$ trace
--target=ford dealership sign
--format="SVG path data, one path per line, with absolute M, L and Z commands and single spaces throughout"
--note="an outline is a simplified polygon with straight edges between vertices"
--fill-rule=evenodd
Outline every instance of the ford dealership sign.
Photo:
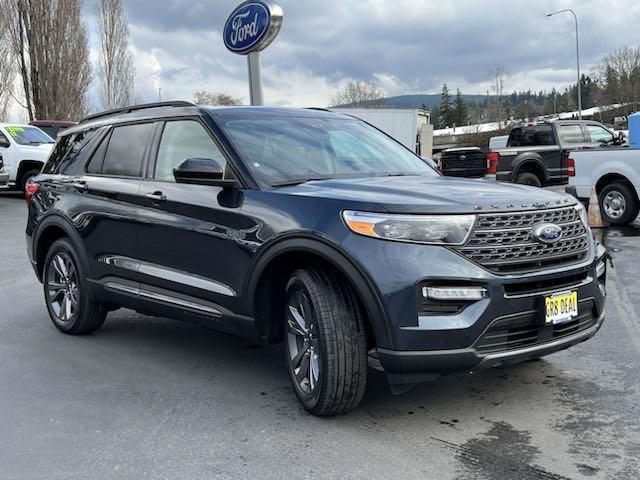
M 224 27 L 223 34 L 225 46 L 232 52 L 243 55 L 253 52 L 261 51 L 269 45 L 278 34 L 282 23 L 283 13 L 280 7 L 268 1 L 260 0 L 255 1 L 249 0 L 238 6 L 229 16 Z

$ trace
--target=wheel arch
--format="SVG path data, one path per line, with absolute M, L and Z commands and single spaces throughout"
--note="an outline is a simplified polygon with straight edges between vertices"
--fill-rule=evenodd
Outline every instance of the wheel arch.
M 637 200 L 639 197 L 638 192 L 633 183 L 624 175 L 619 173 L 615 173 L 611 172 L 613 173 L 608 173 L 601 176 L 595 184 L 596 192 L 599 195 L 606 186 L 612 183 L 618 182 L 627 185 L 635 194 Z
M 33 236 L 33 245 L 32 254 L 36 267 L 36 273 L 41 282 L 45 258 L 50 246 L 57 240 L 61 238 L 68 238 L 74 247 L 78 256 L 82 262 L 85 272 L 89 272 L 89 262 L 80 236 L 71 223 L 71 221 L 59 215 L 51 214 L 40 222 Z
M 257 331 L 260 335 L 272 341 L 278 341 L 281 333 L 279 324 L 272 322 L 279 314 L 281 305 L 273 298 L 278 298 L 280 286 L 282 289 L 282 302 L 284 298 L 284 286 L 289 276 L 294 270 L 308 266 L 322 266 L 331 268 L 346 280 L 352 289 L 365 313 L 369 339 L 377 346 L 391 345 L 391 336 L 388 325 L 386 312 L 379 293 L 373 282 L 361 267 L 335 246 L 326 240 L 313 237 L 298 237 L 281 239 L 268 247 L 256 260 L 246 283 L 244 312 L 255 317 Z
M 529 153 L 519 157 L 516 161 L 513 173 L 514 182 L 518 174 L 528 172 L 536 174 L 540 179 L 543 185 L 548 182 L 549 176 L 548 172 L 541 157 L 537 154 L 533 153 Z
M 24 174 L 29 171 L 37 169 L 41 170 L 46 162 L 39 160 L 35 160 L 28 159 L 20 161 L 16 175 L 16 182 L 20 182 Z

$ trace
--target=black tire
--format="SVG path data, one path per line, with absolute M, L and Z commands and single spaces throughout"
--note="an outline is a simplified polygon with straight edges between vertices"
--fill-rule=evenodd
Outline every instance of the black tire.
M 26 193 L 26 186 L 29 181 L 32 177 L 37 176 L 40 172 L 40 170 L 34 169 L 33 169 L 26 172 L 21 176 L 19 186 L 20 190 L 24 193 Z
M 632 188 L 625 184 L 620 182 L 614 182 L 604 187 L 600 193 L 598 198 L 602 216 L 605 222 L 615 225 L 626 224 L 633 222 L 637 217 L 640 210 L 640 206 L 636 195 Z
M 331 273 L 315 268 L 294 271 L 286 287 L 285 314 L 285 347 L 288 372 L 295 392 L 303 407 L 311 413 L 320 416 L 330 416 L 350 411 L 359 404 L 365 392 L 367 377 L 367 345 L 363 315 L 352 291 L 346 283 Z M 291 309 L 295 305 L 302 313 L 304 325 L 308 326 L 306 336 L 299 331 L 302 324 L 296 321 Z M 305 389 L 304 368 L 307 357 L 309 361 Z M 301 359 L 297 363 L 300 367 L 295 366 L 297 356 Z M 315 377 L 313 364 L 317 373 Z
M 68 239 L 60 239 L 52 244 L 46 256 L 43 272 L 43 283 L 46 306 L 51 320 L 55 327 L 63 333 L 71 335 L 81 335 L 94 332 L 102 326 L 106 318 L 107 310 L 102 305 L 90 299 L 86 273 L 72 244 Z M 63 273 L 67 272 L 67 279 L 65 282 Z M 59 262 L 63 262 L 62 267 Z
M 535 174 L 531 172 L 523 172 L 516 175 L 515 183 L 525 185 L 533 186 L 538 187 L 542 187 L 542 182 L 539 177 Z

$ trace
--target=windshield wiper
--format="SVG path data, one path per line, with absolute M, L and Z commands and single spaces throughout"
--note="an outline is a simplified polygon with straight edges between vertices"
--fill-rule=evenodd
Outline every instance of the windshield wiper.
M 327 180 L 331 177 L 319 177 L 318 178 L 314 178 L 292 179 L 273 183 L 270 187 L 280 187 L 293 186 L 303 184 L 312 181 L 316 181 Z

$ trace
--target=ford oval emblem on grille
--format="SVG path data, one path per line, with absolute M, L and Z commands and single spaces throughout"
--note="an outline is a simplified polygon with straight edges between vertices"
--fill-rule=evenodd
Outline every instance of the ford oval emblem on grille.
M 467 156 L 466 155 L 462 155 L 458 158 L 460 158 L 460 160 L 466 160 L 467 158 Z
M 532 234 L 534 239 L 544 244 L 549 244 L 557 242 L 562 236 L 563 232 L 561 227 L 555 224 L 549 223 L 542 223 L 532 227 Z

